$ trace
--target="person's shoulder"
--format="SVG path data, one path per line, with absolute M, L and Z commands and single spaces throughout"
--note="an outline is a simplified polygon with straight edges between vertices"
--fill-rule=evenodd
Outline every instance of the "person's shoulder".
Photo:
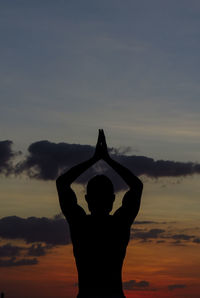
M 122 206 L 118 209 L 115 211 L 114 216 L 115 217 L 120 221 L 126 224 L 131 225 L 135 219 L 139 211 L 141 198 L 141 194 L 131 189 L 132 190 L 127 191 L 124 196 L 122 200 Z

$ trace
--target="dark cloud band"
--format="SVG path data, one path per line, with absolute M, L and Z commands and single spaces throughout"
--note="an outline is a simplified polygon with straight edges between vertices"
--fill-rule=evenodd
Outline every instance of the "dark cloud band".
M 44 218 L 30 217 L 25 219 L 15 216 L 3 217 L 5 218 L 0 219 L 0 237 L 7 239 L 22 239 L 29 243 L 40 242 L 44 242 L 48 245 L 63 245 L 71 243 L 70 237 L 69 228 L 67 223 L 65 219 L 50 219 L 43 217 Z M 40 246 L 32 246 L 29 251 L 29 255 L 39 255 L 44 253 L 44 248 Z
M 171 284 L 173 285 L 168 285 L 168 289 L 171 291 L 172 291 L 176 289 L 182 289 L 186 287 L 186 285 L 184 284 Z
M 148 281 L 143 280 L 138 282 L 134 280 L 130 280 L 123 283 L 123 288 L 126 290 L 146 290 L 148 289 L 150 284 L 149 283 Z
M 0 267 L 6 267 L 21 266 L 25 266 L 34 265 L 38 264 L 38 260 L 35 258 L 31 259 L 25 258 L 17 260 L 14 256 L 13 258 L 8 259 L 4 260 L 5 259 L 0 259 Z
M 47 141 L 40 141 L 31 144 L 28 149 L 28 155 L 25 160 L 18 164 L 15 171 L 17 174 L 25 172 L 31 177 L 44 180 L 55 180 L 61 172 L 91 157 L 94 152 L 94 147 L 88 145 L 84 145 L 63 143 L 55 143 Z M 149 177 L 175 177 L 191 175 L 200 173 L 200 165 L 192 162 L 181 162 L 158 160 L 157 161 L 151 158 L 143 156 L 134 156 L 136 155 L 129 156 L 122 154 L 115 149 L 110 149 L 110 153 L 113 158 L 131 170 L 138 176 L 145 175 Z M 112 179 L 118 191 L 126 187 L 123 182 L 105 163 L 101 162 L 98 165 L 93 167 L 78 179 L 77 182 L 82 183 L 86 183 L 89 178 L 101 171 Z
M 7 175 L 11 173 L 12 171 L 12 166 L 11 162 L 15 154 L 12 150 L 12 141 L 8 140 L 4 140 L 6 141 L 0 141 L 0 171 L 1 175 L 3 173 Z
M 8 244 L 0 246 L 0 257 L 15 257 L 20 255 L 21 251 L 26 251 L 25 256 L 33 256 L 38 257 L 44 255 L 56 245 L 67 245 L 71 243 L 70 232 L 67 221 L 59 216 L 56 216 L 52 219 L 44 217 L 40 218 L 35 217 L 23 218 L 15 216 L 0 218 L 0 237 L 6 239 L 23 239 L 26 243 L 30 243 L 31 247 L 21 247 Z M 162 243 L 165 241 L 176 245 L 194 243 L 199 246 L 200 238 L 196 235 L 191 235 L 180 233 L 172 233 L 166 229 L 154 228 L 146 229 L 146 226 L 151 224 L 156 225 L 162 223 L 147 221 L 136 221 L 131 230 L 131 234 L 130 239 L 138 240 L 143 242 L 154 241 L 157 243 Z
M 12 162 L 17 153 L 12 151 L 12 141 L 0 141 L 0 172 L 7 175 L 14 173 L 17 175 L 25 172 L 29 177 L 42 180 L 55 180 L 62 172 L 79 163 L 90 158 L 94 153 L 95 148 L 89 145 L 85 145 L 64 143 L 55 143 L 47 141 L 39 141 L 31 144 L 28 149 L 28 154 L 26 158 L 14 166 Z M 131 170 L 135 174 L 139 176 L 144 175 L 154 178 L 163 177 L 178 177 L 196 174 L 200 174 L 200 164 L 189 162 L 182 162 L 159 160 L 143 156 L 127 155 L 116 149 L 110 149 L 110 153 L 113 158 Z M 100 161 L 99 163 L 94 166 L 78 178 L 76 182 L 84 184 L 93 176 L 101 172 L 105 174 L 111 178 L 115 186 L 115 190 L 121 190 L 126 188 L 126 186 L 119 176 L 113 172 L 111 168 L 106 165 L 106 163 Z

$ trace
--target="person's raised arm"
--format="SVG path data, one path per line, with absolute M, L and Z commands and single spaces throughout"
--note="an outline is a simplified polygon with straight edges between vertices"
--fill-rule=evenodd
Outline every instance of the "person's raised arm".
M 112 168 L 117 172 L 130 188 L 130 189 L 134 189 L 140 192 L 142 191 L 143 185 L 143 184 L 140 179 L 136 176 L 128 169 L 116 161 L 111 158 L 108 152 L 105 136 L 103 130 L 101 130 L 100 133 L 100 138 L 102 146 L 102 159 Z
M 57 178 L 56 183 L 57 187 L 68 187 L 83 173 L 89 168 L 93 165 L 98 161 L 100 160 L 100 152 L 99 154 L 100 148 L 100 129 L 97 142 L 95 152 L 92 158 L 89 159 L 75 166 L 70 169 L 65 173 L 61 175 Z
M 103 130 L 101 130 L 100 133 L 101 146 L 102 154 L 101 152 L 102 158 L 112 169 L 116 171 L 119 175 L 126 183 L 129 187 L 129 191 L 125 194 L 122 202 L 122 206 L 113 214 L 116 216 L 121 216 L 125 219 L 130 226 L 137 215 L 140 207 L 140 204 L 143 187 L 143 184 L 140 179 L 136 176 L 128 169 L 116 161 L 111 158 L 108 152 L 105 136 Z
M 75 166 L 70 169 L 65 173 L 61 175 L 57 178 L 56 183 L 57 187 L 70 187 L 71 184 L 83 173 L 95 163 L 96 161 L 94 157 L 91 158 Z
M 95 151 L 93 157 L 75 166 L 70 169 L 65 173 L 61 175 L 57 178 L 56 183 L 59 199 L 61 208 L 66 217 L 69 217 L 70 213 L 72 213 L 72 210 L 79 210 L 80 212 L 84 211 L 81 207 L 77 205 L 77 201 L 76 196 L 72 189 L 71 188 L 71 184 L 83 173 L 100 159 L 99 146 L 100 148 L 100 132 L 98 138 L 98 139 Z

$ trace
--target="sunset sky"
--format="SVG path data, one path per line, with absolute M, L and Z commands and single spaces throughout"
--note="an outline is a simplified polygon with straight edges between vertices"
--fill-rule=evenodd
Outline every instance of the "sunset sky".
M 103 128 L 106 134 L 108 146 L 113 157 L 139 175 L 144 184 L 141 208 L 131 231 L 131 237 L 123 269 L 124 290 L 127 298 L 198 298 L 200 294 L 200 219 L 199 189 L 200 173 L 200 33 L 200 2 L 196 0 L 103 0 L 99 1 L 89 0 L 18 0 L 12 1 L 0 0 L 0 103 L 0 186 L 0 292 L 5 291 L 5 298 L 74 298 L 77 293 L 77 276 L 67 224 L 61 215 L 54 180 L 62 171 L 92 156 L 97 138 L 98 128 Z M 120 206 L 126 187 L 119 178 L 103 163 L 99 163 L 73 184 L 80 205 L 87 209 L 84 199 L 85 185 L 90 177 L 102 171 L 113 179 L 117 197 L 114 209 Z

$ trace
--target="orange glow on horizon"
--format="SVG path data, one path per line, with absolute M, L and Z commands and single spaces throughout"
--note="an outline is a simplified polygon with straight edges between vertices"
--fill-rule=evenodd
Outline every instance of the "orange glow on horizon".
M 138 282 L 143 280 L 149 282 L 149 287 L 142 289 L 125 290 L 125 294 L 127 298 L 155 298 L 166 297 L 181 298 L 185 297 L 190 298 L 197 298 L 200 292 L 199 279 L 199 265 L 196 261 L 199 254 L 198 246 L 190 247 L 180 247 L 164 244 L 146 243 L 142 243 L 131 241 L 127 250 L 127 254 L 123 269 L 123 281 L 135 280 Z M 66 297 L 71 298 L 76 297 L 78 291 L 77 284 L 77 274 L 71 245 L 59 246 L 55 248 L 47 255 L 40 258 L 38 265 L 29 266 L 11 267 L 3 268 L 0 273 L 1 286 L 1 290 L 5 291 L 7 298 L 26 297 L 33 298 L 37 296 L 41 298 Z M 184 284 L 185 288 L 178 288 L 170 291 L 167 286 L 173 284 Z M 188 250 L 191 251 L 190 258 L 186 258 Z

